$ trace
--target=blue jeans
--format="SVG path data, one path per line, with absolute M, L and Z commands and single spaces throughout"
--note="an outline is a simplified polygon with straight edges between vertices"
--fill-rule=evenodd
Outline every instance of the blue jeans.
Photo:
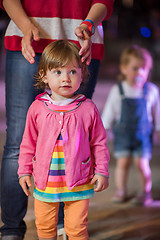
M 19 148 L 24 130 L 25 122 L 27 111 L 30 105 L 35 98 L 37 93 L 33 85 L 33 77 L 35 74 L 40 56 L 41 55 L 36 55 L 36 63 L 32 65 L 26 61 L 20 52 L 7 51 L 6 54 L 6 115 L 7 123 L 6 142 L 5 146 L 2 160 L 1 173 L 1 204 L 2 220 L 4 225 L 1 229 L 2 235 L 18 235 L 23 237 L 25 233 L 26 229 L 26 225 L 23 219 L 26 213 L 27 207 L 27 197 L 19 184 L 17 172 L 18 166 L 18 162 Z
M 34 77 L 37 72 L 38 64 L 41 54 L 36 54 L 35 61 L 33 65 L 27 62 L 20 52 L 7 51 L 6 52 L 6 112 L 7 124 L 6 141 L 2 160 L 1 173 L 1 208 L 2 220 L 4 224 L 0 230 L 2 235 L 18 235 L 23 237 L 26 231 L 26 225 L 23 219 L 26 213 L 27 209 L 27 197 L 19 184 L 17 172 L 18 166 L 19 147 L 21 142 L 24 129 L 27 111 L 31 103 L 34 101 L 35 97 L 39 92 L 35 89 L 34 84 Z M 96 84 L 96 77 L 98 73 L 100 62 L 99 60 L 92 60 L 90 68 L 95 71 L 93 74 L 94 77 L 93 82 L 93 86 L 89 89 L 88 93 L 88 97 L 92 96 L 93 91 Z
M 78 92 L 83 93 L 86 97 L 91 99 L 93 95 L 97 81 L 99 72 L 100 64 L 100 60 L 96 59 L 92 59 L 90 65 L 88 66 L 89 74 L 89 78 L 86 84 L 84 90 L 83 88 L 78 91 Z

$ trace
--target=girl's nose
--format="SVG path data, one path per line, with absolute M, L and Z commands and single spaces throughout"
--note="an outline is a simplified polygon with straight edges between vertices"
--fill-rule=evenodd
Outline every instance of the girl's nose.
M 63 76 L 63 81 L 65 82 L 67 82 L 65 81 L 70 82 L 70 78 L 68 73 L 64 73 Z

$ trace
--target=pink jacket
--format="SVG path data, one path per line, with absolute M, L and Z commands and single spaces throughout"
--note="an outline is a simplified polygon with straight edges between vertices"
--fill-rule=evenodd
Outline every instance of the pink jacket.
M 25 129 L 20 149 L 18 173 L 19 177 L 25 175 L 33 175 L 36 187 L 42 190 L 44 190 L 46 186 L 50 164 L 53 151 L 56 141 L 61 131 L 63 139 L 63 145 L 65 160 L 65 165 L 66 183 L 68 188 L 71 189 L 75 186 L 85 183 L 87 180 L 92 178 L 94 174 L 100 174 L 108 177 L 109 175 L 108 169 L 109 157 L 109 152 L 107 146 L 107 142 L 105 130 L 102 123 L 100 115 L 94 103 L 90 99 L 86 99 L 79 104 L 74 110 L 63 113 L 64 112 L 57 112 L 47 106 L 44 102 L 38 99 L 33 102 L 28 111 Z

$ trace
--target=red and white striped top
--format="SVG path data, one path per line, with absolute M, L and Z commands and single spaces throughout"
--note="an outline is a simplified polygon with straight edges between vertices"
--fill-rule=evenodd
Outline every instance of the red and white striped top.
M 110 16 L 113 9 L 113 0 L 44 0 L 21 0 L 24 9 L 33 22 L 37 25 L 40 31 L 40 40 L 37 42 L 33 40 L 32 44 L 35 51 L 41 53 L 48 44 L 52 41 L 62 39 L 66 39 L 70 40 L 74 42 L 78 45 L 77 38 L 74 33 L 74 29 L 85 19 L 92 5 L 96 3 L 104 3 L 107 7 L 107 15 L 105 19 L 106 21 Z M 18 28 L 12 20 L 11 20 L 7 28 L 5 36 L 5 45 L 6 49 L 13 51 L 21 51 L 21 40 L 23 36 L 22 32 Z M 101 24 L 96 29 L 95 33 L 92 37 L 92 58 L 97 59 L 102 59 L 104 54 L 103 35 L 103 29 Z M 3 8 L 2 1 L 4 0 L 0 0 L 0 7 Z

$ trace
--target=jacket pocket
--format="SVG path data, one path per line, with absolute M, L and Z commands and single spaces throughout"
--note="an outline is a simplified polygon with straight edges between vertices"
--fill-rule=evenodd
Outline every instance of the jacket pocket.
M 35 161 L 36 163 L 36 157 L 35 155 L 32 159 L 33 164 Z
M 82 178 L 84 178 L 88 176 L 89 176 L 90 171 L 91 167 L 91 158 L 90 157 L 86 159 L 87 160 L 82 161 L 81 168 L 81 174 Z
M 90 156 L 87 160 L 81 162 L 83 163 L 81 164 L 85 164 L 84 165 L 89 163 L 91 160 Z

